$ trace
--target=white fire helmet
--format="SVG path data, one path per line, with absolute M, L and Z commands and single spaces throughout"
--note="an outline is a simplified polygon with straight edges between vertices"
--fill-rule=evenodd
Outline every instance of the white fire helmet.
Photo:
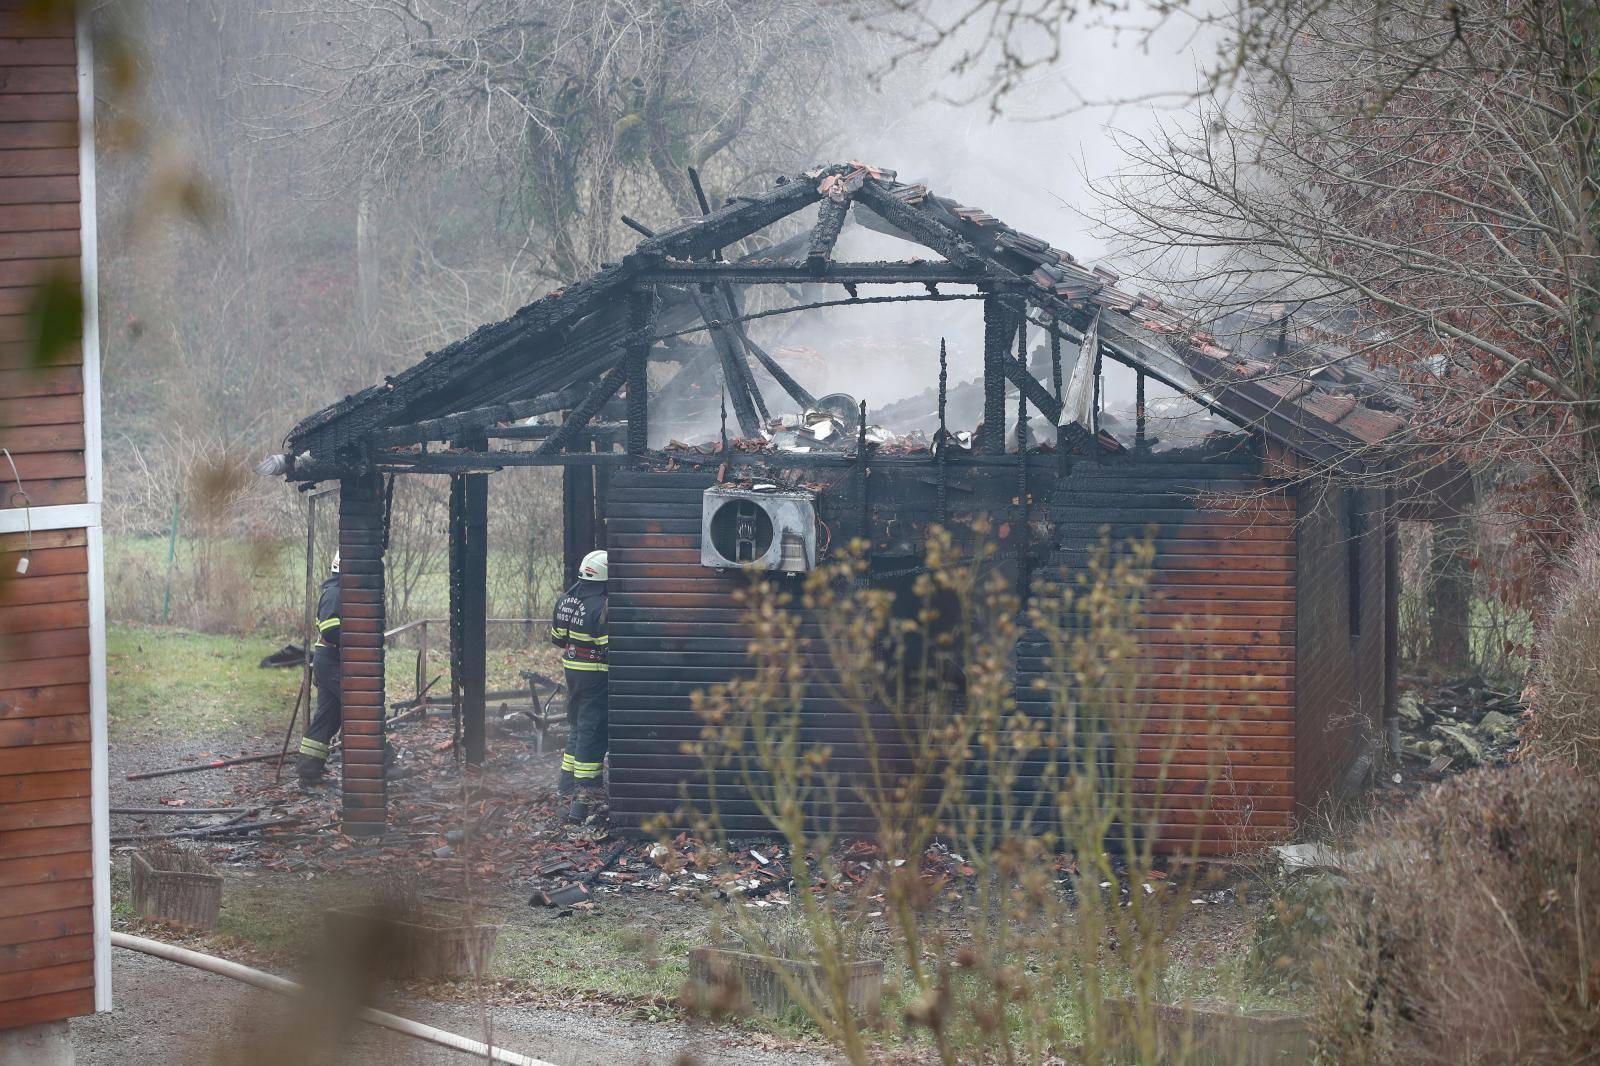
M 332 558 L 330 568 L 330 572 L 336 575 L 340 573 L 340 553 L 336 550 Z
M 608 581 L 608 556 L 606 550 L 597 550 L 589 552 L 582 560 L 578 570 L 579 579 L 588 581 L 603 582 Z

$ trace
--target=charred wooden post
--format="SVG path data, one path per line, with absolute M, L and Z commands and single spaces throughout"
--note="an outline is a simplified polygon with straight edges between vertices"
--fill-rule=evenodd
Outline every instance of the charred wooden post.
M 451 587 L 452 685 L 460 700 L 460 745 L 468 762 L 480 766 L 485 759 L 487 516 L 488 474 L 477 473 L 456 475 L 452 480 L 450 528 L 453 572 Z M 464 447 L 484 446 L 481 440 L 461 442 Z
M 564 465 L 562 469 L 563 497 L 563 587 L 570 587 L 577 579 L 577 570 L 583 556 L 596 547 L 595 481 L 593 466 Z
M 948 441 L 947 412 L 947 385 L 948 379 L 947 356 L 945 339 L 941 338 L 939 361 L 938 398 L 938 429 L 935 452 L 938 467 L 937 484 L 937 500 L 941 526 L 948 528 L 948 485 L 947 458 Z
M 340 679 L 343 714 L 342 822 L 345 833 L 352 835 L 382 835 L 386 824 L 386 794 L 383 763 L 385 703 L 384 660 L 385 601 L 383 543 L 384 484 L 378 473 L 368 472 L 339 481 L 340 618 Z
M 628 308 L 630 339 L 626 362 L 627 384 L 627 451 L 634 456 L 643 455 L 648 449 L 648 358 L 653 339 L 656 298 L 654 288 L 634 290 L 629 296 Z
M 1146 376 L 1141 370 L 1136 373 L 1136 400 L 1135 407 L 1136 421 L 1135 448 L 1143 448 L 1146 444 Z
M 1004 453 L 1005 449 L 1005 391 L 1006 369 L 1011 339 L 1016 330 L 1016 314 L 1003 297 L 991 293 L 984 301 L 984 368 L 983 372 L 984 408 L 981 439 L 975 442 L 977 451 Z
M 465 673 L 463 654 L 464 642 L 462 632 L 464 615 L 462 598 L 464 551 L 466 540 L 464 529 L 464 475 L 453 475 L 450 480 L 447 520 L 447 557 L 449 614 L 447 627 L 450 652 L 450 682 L 452 721 L 452 743 L 456 750 L 460 748 L 462 728 L 462 683 Z
M 871 533 L 868 488 L 870 469 L 868 463 L 867 420 L 867 403 L 863 398 L 859 405 L 857 450 L 856 454 L 857 466 L 857 483 L 860 535 L 868 544 L 869 552 L 871 543 Z
M 1019 388 L 1016 397 L 1016 597 L 1019 617 L 1027 602 L 1027 557 L 1030 547 L 1027 508 L 1027 392 Z M 1027 342 L 1027 320 L 1025 316 L 1016 333 L 1016 351 L 1020 360 Z
M 1052 369 L 1053 394 L 1058 404 L 1063 402 L 1063 385 L 1061 339 L 1059 320 L 1053 315 L 1050 333 Z M 1059 421 L 1059 413 L 1056 420 Z

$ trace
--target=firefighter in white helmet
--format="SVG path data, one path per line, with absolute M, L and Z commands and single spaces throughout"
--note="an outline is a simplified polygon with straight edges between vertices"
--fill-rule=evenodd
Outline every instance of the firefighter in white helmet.
M 330 575 L 321 586 L 316 614 L 317 638 L 312 649 L 313 678 L 316 686 L 316 711 L 307 724 L 300 743 L 297 775 L 302 784 L 313 785 L 321 782 L 333 739 L 342 726 L 342 707 L 340 673 L 340 557 L 336 550 L 331 562 Z
M 588 552 L 579 565 L 577 582 L 557 601 L 550 630 L 552 643 L 562 648 L 570 731 L 558 782 L 558 793 L 574 797 L 567 811 L 568 820 L 580 822 L 604 805 L 603 765 L 608 745 L 608 650 L 607 595 L 608 559 L 606 550 Z

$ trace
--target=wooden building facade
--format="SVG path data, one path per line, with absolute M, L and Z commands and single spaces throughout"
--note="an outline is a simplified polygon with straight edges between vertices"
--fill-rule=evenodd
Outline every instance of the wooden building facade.
M 0 1031 L 110 1009 L 109 873 L 100 456 L 99 354 L 95 301 L 95 223 L 92 71 L 86 31 L 67 19 L 39 21 L 20 0 L 0 0 L 0 781 Z M 30 312 L 41 284 L 84 296 L 81 331 L 40 366 L 39 330 Z
M 305 486 L 336 478 L 341 487 L 342 588 L 373 615 L 345 613 L 346 722 L 362 753 L 344 788 L 347 830 L 380 832 L 385 818 L 381 775 L 383 478 L 435 474 L 452 478 L 452 611 L 468 759 L 482 758 L 482 518 L 492 472 L 522 465 L 567 467 L 567 554 L 599 545 L 611 551 L 611 815 L 632 829 L 705 786 L 680 745 L 698 732 L 691 693 L 749 669 L 747 632 L 731 593 L 747 576 L 705 562 L 708 487 L 764 483 L 806 492 L 829 545 L 864 536 L 886 575 L 919 561 L 930 525 L 946 524 L 969 538 L 985 516 L 1000 560 L 1032 595 L 1075 577 L 1102 536 L 1155 536 L 1155 596 L 1140 641 L 1153 665 L 1149 691 L 1160 702 L 1178 674 L 1180 620 L 1209 617 L 1202 674 L 1208 700 L 1177 745 L 1176 798 L 1161 817 L 1175 828 L 1199 824 L 1210 852 L 1287 838 L 1306 811 L 1362 781 L 1392 702 L 1394 575 L 1387 468 L 1406 427 L 1404 396 L 1361 367 L 1323 352 L 1304 362 L 1228 349 L 1159 304 L 1119 289 L 1116 277 L 995 219 L 860 163 L 809 171 L 655 235 L 622 260 L 304 420 L 262 469 Z M 982 307 L 982 416 L 969 451 L 944 430 L 943 379 L 935 448 L 878 448 L 862 436 L 842 451 L 816 455 L 772 445 L 754 365 L 803 409 L 822 405 L 747 334 L 740 293 L 749 286 L 797 286 L 816 299 L 761 314 L 884 300 L 973 300 Z M 726 397 L 725 432 L 745 439 L 714 451 L 648 447 L 652 408 L 699 375 Z M 1173 388 L 1237 430 L 1191 447 L 1154 451 L 1144 435 L 1145 380 Z M 827 664 L 819 658 L 802 725 L 847 770 L 859 756 L 858 726 L 827 698 Z M 1125 444 L 1102 432 L 1097 409 L 1105 359 L 1129 366 L 1139 378 L 1138 437 Z M 832 248 L 849 211 L 858 222 L 920 245 L 938 258 L 868 263 L 835 261 Z M 1048 665 L 1040 634 L 1025 631 L 1015 659 L 1016 703 L 1038 709 Z M 1215 801 L 1200 794 L 1206 714 L 1234 717 Z M 742 241 L 815 205 L 810 228 L 737 256 Z M 1011 428 L 1018 403 L 1055 427 L 1041 446 Z M 1024 357 L 1030 330 L 1050 348 L 1055 373 L 1041 382 Z M 654 361 L 679 363 L 677 377 L 653 389 L 648 371 Z M 839 813 L 865 833 L 864 812 L 848 797 Z M 761 829 L 752 809 L 735 815 L 733 829 Z M 685 351 L 682 336 L 699 330 L 710 344 Z

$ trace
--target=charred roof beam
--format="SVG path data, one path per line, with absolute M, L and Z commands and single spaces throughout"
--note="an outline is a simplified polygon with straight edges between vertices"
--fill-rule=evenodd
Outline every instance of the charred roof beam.
M 849 198 L 838 199 L 824 198 L 821 203 L 817 220 L 810 234 L 806 263 L 808 272 L 815 278 L 822 278 L 828 271 L 833 249 L 839 237 L 846 219 L 850 204 Z
M 936 261 L 828 262 L 821 273 L 814 273 L 808 265 L 788 263 L 694 262 L 667 261 L 641 269 L 637 278 L 643 283 L 688 284 L 717 281 L 739 284 L 774 284 L 783 285 L 818 283 L 853 284 L 920 285 L 944 283 L 977 285 L 986 283 L 993 277 L 989 272 Z
M 498 424 L 566 409 L 579 402 L 587 391 L 587 387 L 575 386 L 523 400 L 485 406 L 442 417 L 394 427 L 374 435 L 373 444 L 382 447 L 450 439 L 470 431 L 480 431 Z
M 691 290 L 691 295 L 700 312 L 721 360 L 724 381 L 742 436 L 755 437 L 760 431 L 760 419 L 757 411 L 753 379 L 741 345 L 725 323 L 734 315 L 732 309 L 726 306 L 719 292 L 704 294 Z

